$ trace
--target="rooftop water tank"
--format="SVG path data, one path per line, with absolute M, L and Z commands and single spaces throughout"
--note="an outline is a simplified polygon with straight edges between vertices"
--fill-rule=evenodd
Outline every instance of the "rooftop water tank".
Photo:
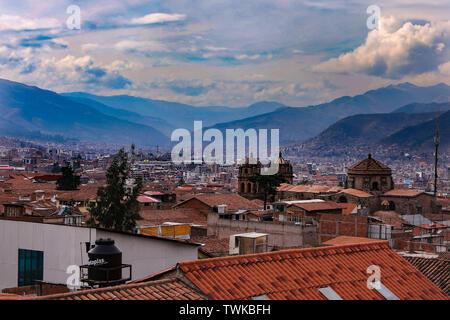
M 110 239 L 101 239 L 96 240 L 95 247 L 88 252 L 89 262 L 89 267 L 88 276 L 89 280 L 96 282 L 112 282 L 120 280 L 122 277 L 122 253 L 118 247 L 114 245 L 114 240 Z

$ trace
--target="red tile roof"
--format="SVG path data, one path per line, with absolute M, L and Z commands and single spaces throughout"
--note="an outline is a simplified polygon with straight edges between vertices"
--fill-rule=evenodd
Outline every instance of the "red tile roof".
M 172 278 L 173 279 L 168 279 L 139 283 L 133 283 L 110 287 L 86 290 L 61 294 L 35 297 L 26 297 L 30 300 L 201 300 L 208 299 L 203 294 L 185 284 L 185 283 L 178 279 Z
M 404 256 L 405 259 L 413 265 L 429 279 L 445 292 L 446 294 L 450 296 L 450 260 L 431 258 Z
M 361 237 L 343 236 L 339 236 L 337 237 L 329 240 L 322 243 L 324 245 L 338 245 L 357 244 L 377 242 L 381 241 L 378 239 L 374 239 Z
M 349 215 L 356 209 L 357 205 L 356 203 L 337 203 L 338 206 L 342 208 L 342 214 L 345 215 Z
M 382 210 L 374 212 L 373 216 L 380 219 L 384 224 L 388 224 L 394 226 L 395 229 L 401 229 L 404 223 L 405 224 L 409 224 L 407 221 L 403 220 L 400 214 L 395 211 L 385 211 Z
M 228 210 L 244 210 L 259 209 L 260 207 L 259 205 L 237 194 L 233 193 L 229 193 L 225 194 L 198 194 L 191 198 L 176 205 L 175 207 L 180 207 L 185 203 L 193 199 L 197 199 L 212 208 L 213 206 L 217 205 L 221 205 L 223 204 L 228 206 Z
M 347 189 L 343 189 L 340 193 L 348 194 L 354 196 L 361 198 L 363 198 L 372 197 L 373 195 L 369 193 L 356 189 L 349 188 Z
M 322 202 L 315 202 L 299 203 L 295 203 L 288 207 L 294 206 L 302 209 L 306 211 L 316 211 L 337 210 L 342 210 L 342 207 L 337 204 L 336 202 L 329 201 L 326 201 Z
M 383 196 L 391 196 L 410 197 L 414 197 L 421 194 L 422 192 L 412 189 L 394 189 L 384 193 Z
M 137 201 L 140 203 L 160 203 L 161 201 L 150 196 L 146 195 L 141 195 L 137 197 Z
M 178 267 L 190 281 L 196 285 L 202 292 L 214 299 L 248 299 L 254 296 L 265 295 L 270 299 L 289 299 L 322 300 L 327 299 L 317 289 L 329 286 L 345 300 L 384 300 L 383 296 L 375 290 L 367 289 L 368 274 L 365 272 L 370 265 L 378 265 L 382 272 L 382 283 L 400 299 L 448 299 L 443 292 L 420 272 L 394 251 L 390 247 L 387 241 L 377 241 L 379 242 L 315 248 L 286 250 L 265 253 L 198 260 L 190 262 L 180 262 Z
M 57 199 L 62 200 L 86 201 L 88 200 L 95 199 L 97 195 L 97 191 L 99 186 L 101 185 L 97 184 L 90 184 L 92 185 L 81 186 L 79 190 L 70 191 L 66 191 L 62 193 L 57 196 Z
M 183 208 L 168 210 L 146 210 L 144 206 L 140 211 L 140 215 L 142 219 L 137 221 L 137 224 L 141 226 L 144 225 L 159 225 L 165 222 L 190 223 L 202 225 L 207 225 L 207 214 L 203 213 L 199 210 L 191 208 Z
M 203 250 L 211 256 L 221 256 L 229 254 L 229 250 L 230 238 L 219 238 L 215 236 L 191 236 L 191 240 L 198 243 L 202 243 L 205 245 L 198 250 Z
M 391 173 L 391 169 L 379 161 L 372 158 L 370 154 L 369 154 L 368 158 L 365 159 L 352 166 L 348 169 L 348 174 L 389 174 Z

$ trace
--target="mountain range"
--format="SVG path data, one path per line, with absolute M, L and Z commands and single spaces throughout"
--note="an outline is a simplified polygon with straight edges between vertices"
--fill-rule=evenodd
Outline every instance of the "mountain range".
M 391 113 L 373 114 L 361 114 L 347 117 L 339 121 L 332 125 L 315 137 L 308 140 L 301 144 L 301 148 L 305 151 L 311 151 L 326 154 L 343 154 L 352 148 L 366 146 L 374 146 L 381 145 L 387 147 L 396 145 L 408 149 L 414 148 L 429 151 L 434 145 L 434 137 L 436 133 L 436 124 L 439 111 L 441 111 L 440 121 L 441 141 L 441 145 L 444 149 L 450 146 L 450 121 L 449 117 L 450 113 L 450 103 L 430 103 L 428 104 L 410 104 L 395 110 Z
M 134 143 L 145 146 L 170 146 L 170 132 L 178 126 L 192 127 L 194 120 L 203 120 L 207 123 L 212 123 L 218 119 L 236 119 L 261 112 L 278 108 L 281 104 L 269 102 L 265 102 L 245 108 L 211 107 L 198 108 L 177 103 L 152 100 L 128 96 L 103 97 L 80 93 L 74 94 L 61 94 L 16 82 L 0 79 L 0 135 L 56 141 L 60 142 L 66 139 L 73 139 L 114 144 L 129 144 Z M 104 104 L 98 100 L 107 101 L 109 105 Z M 142 113 L 130 111 L 134 108 Z M 170 124 L 163 119 L 171 119 Z M 117 104 L 124 108 L 116 108 Z
M 162 142 L 166 139 L 164 135 L 151 127 L 138 124 L 106 115 L 87 105 L 73 101 L 54 92 L 6 80 L 0 80 L 0 134 L 22 137 L 35 132 L 50 135 L 60 135 L 66 137 L 76 138 L 80 140 L 99 141 L 118 144 L 125 143 L 129 144 L 133 142 L 147 145 Z
M 385 145 L 399 145 L 406 149 L 424 150 L 428 151 L 434 148 L 434 140 L 436 132 L 437 123 L 436 119 L 425 121 L 415 125 L 406 127 L 383 139 L 380 142 Z M 439 119 L 440 145 L 441 150 L 450 150 L 450 111 L 446 111 L 445 113 L 441 114 Z
M 216 106 L 196 107 L 180 103 L 149 99 L 125 95 L 109 96 L 101 96 L 78 92 L 72 93 L 63 93 L 62 95 L 76 99 L 82 98 L 92 100 L 107 106 L 136 113 L 146 117 L 160 118 L 173 129 L 178 128 L 184 128 L 189 129 L 193 128 L 193 122 L 197 120 L 203 121 L 203 126 L 210 126 L 220 122 L 242 119 L 273 111 L 281 107 L 286 107 L 279 103 L 266 101 L 255 103 L 250 106 L 234 108 L 221 106 Z
M 427 87 L 420 87 L 407 83 L 392 85 L 351 97 L 347 96 L 336 99 L 330 102 L 308 107 L 289 107 L 280 103 L 267 101 L 259 102 L 247 107 L 235 108 L 220 106 L 196 107 L 180 103 L 149 99 L 124 95 L 112 96 L 103 96 L 80 92 L 66 93 L 59 94 L 51 91 L 7 80 L 0 79 L 0 135 L 20 137 L 37 137 L 43 140 L 55 140 L 74 139 L 115 144 L 127 144 L 134 143 L 144 146 L 170 146 L 170 134 L 176 128 L 192 129 L 193 121 L 202 119 L 204 127 L 213 127 L 223 130 L 230 128 L 268 128 L 279 128 L 281 142 L 302 143 L 313 147 L 319 145 L 383 142 L 384 143 L 396 143 L 402 139 L 407 139 L 408 131 L 397 137 L 391 136 L 411 127 L 423 125 L 423 131 L 428 127 L 424 124 L 435 119 L 437 110 L 444 112 L 450 109 L 450 87 L 444 84 Z M 442 122 L 446 126 L 444 115 Z
M 434 86 L 426 87 L 419 87 L 409 83 L 404 83 L 369 91 L 363 94 L 352 97 L 347 96 L 339 98 L 327 103 L 301 108 L 294 108 L 290 107 L 280 108 L 272 112 L 252 117 L 246 119 L 222 123 L 213 126 L 220 130 L 224 130 L 228 128 L 244 128 L 242 129 L 255 128 L 280 129 L 280 140 L 285 143 L 292 142 L 301 142 L 311 138 L 317 135 L 339 120 L 351 115 L 360 114 L 389 113 L 403 106 L 413 103 L 448 102 L 450 99 L 450 87 L 442 83 Z

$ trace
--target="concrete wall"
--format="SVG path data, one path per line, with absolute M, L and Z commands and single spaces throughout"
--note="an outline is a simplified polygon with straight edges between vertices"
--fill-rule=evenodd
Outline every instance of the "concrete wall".
M 317 243 L 316 226 L 297 226 L 292 223 L 270 222 L 269 221 L 263 222 L 247 221 L 239 220 L 219 219 L 218 214 L 214 213 L 210 213 L 208 216 L 208 236 L 216 236 L 219 238 L 228 238 L 233 234 L 252 232 L 265 233 L 269 234 L 268 239 L 268 249 L 269 251 L 275 247 L 280 248 L 284 248 L 298 246 L 310 246 Z
M 69 265 L 79 265 L 86 264 L 88 260 L 84 242 L 89 242 L 89 232 L 91 232 L 92 243 L 99 238 L 112 238 L 123 253 L 122 263 L 133 265 L 133 280 L 144 277 L 176 265 L 178 261 L 196 260 L 198 256 L 198 250 L 196 246 L 184 244 L 179 242 L 126 234 L 82 227 L 60 225 L 7 220 L 0 220 L 0 289 L 18 286 L 18 248 L 44 251 L 44 270 L 43 281 L 51 283 L 62 284 L 66 283 L 67 277 L 66 270 Z
M 18 249 L 40 250 L 44 252 L 44 267 L 43 280 L 52 283 L 65 283 L 68 276 L 66 270 L 69 265 L 81 265 L 83 260 L 85 264 L 88 260 L 84 249 L 79 244 L 89 240 L 89 228 L 74 227 L 70 226 L 48 224 L 6 220 L 0 220 L 0 289 L 11 287 L 16 287 L 18 284 Z M 95 230 L 92 230 L 93 239 L 95 239 Z
M 134 236 L 101 230 L 97 230 L 97 238 L 111 238 L 115 240 L 115 244 L 122 252 L 122 263 L 127 264 L 131 264 L 133 269 L 133 280 L 145 277 L 169 268 L 176 265 L 180 261 L 189 261 L 198 259 L 198 249 L 196 246 L 183 244 L 176 241 L 164 240 L 157 240 L 145 237 Z

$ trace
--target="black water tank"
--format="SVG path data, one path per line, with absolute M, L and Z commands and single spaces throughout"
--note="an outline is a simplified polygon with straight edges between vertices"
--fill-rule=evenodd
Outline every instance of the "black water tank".
M 121 269 L 122 263 L 122 253 L 119 248 L 114 245 L 114 240 L 107 238 L 109 239 L 98 239 L 95 243 L 95 247 L 88 251 L 89 263 L 92 268 L 89 268 L 88 275 L 89 280 L 98 281 L 116 281 L 122 279 L 122 273 Z M 108 268 L 108 271 L 107 271 L 102 268 Z

